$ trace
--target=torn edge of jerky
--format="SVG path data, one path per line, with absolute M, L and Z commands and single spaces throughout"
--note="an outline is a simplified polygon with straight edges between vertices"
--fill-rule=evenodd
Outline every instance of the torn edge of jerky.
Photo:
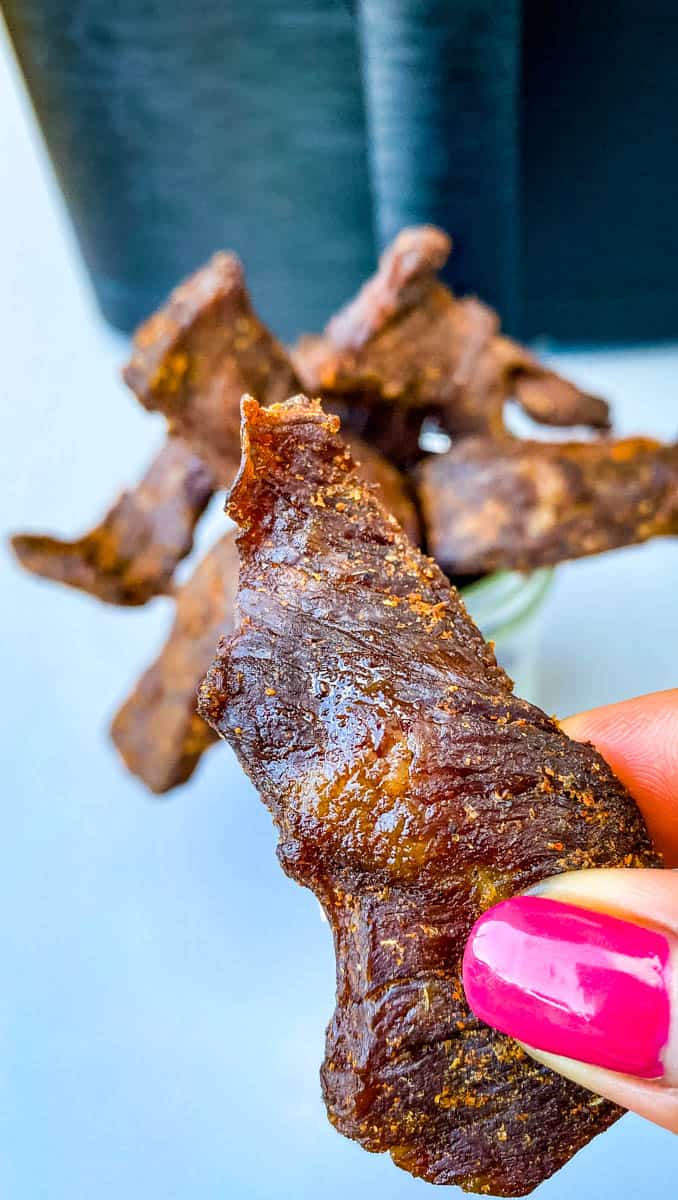
M 551 874 L 585 867 L 658 865 L 643 820 L 631 797 L 592 746 L 571 741 L 552 718 L 512 694 L 511 684 L 435 562 L 415 550 L 369 488 L 362 486 L 337 434 L 338 424 L 315 403 L 301 397 L 263 411 L 252 398 L 243 402 L 243 458 L 228 510 L 239 525 L 240 578 L 234 634 L 223 640 L 201 690 L 200 711 L 235 750 L 273 816 L 279 832 L 278 856 L 285 872 L 317 894 L 332 926 L 337 960 L 337 1006 L 329 1027 L 322 1077 L 324 1097 L 332 1124 L 372 1152 L 389 1151 L 397 1165 L 432 1182 L 506 1196 L 525 1195 L 619 1116 L 621 1111 L 529 1058 L 518 1044 L 477 1020 L 466 1006 L 460 972 L 465 939 L 478 915 L 497 900 L 524 890 Z
M 578 443 L 550 443 L 513 439 L 466 438 L 445 454 L 432 456 L 418 467 L 416 474 L 420 510 L 428 549 L 447 574 L 487 573 L 503 569 L 530 570 L 644 541 L 654 537 L 678 535 L 678 448 L 642 436 Z
M 303 337 L 293 351 L 295 366 L 308 392 L 342 398 L 350 415 L 353 405 L 382 404 L 416 409 L 437 417 L 451 434 L 486 433 L 498 435 L 504 430 L 504 403 L 514 397 L 534 420 L 551 425 L 581 424 L 604 429 L 609 427 L 609 410 L 606 402 L 585 392 L 544 366 L 523 347 L 500 334 L 497 314 L 473 297 L 456 298 L 436 277 L 451 251 L 451 240 L 443 231 L 429 225 L 403 230 L 381 256 L 376 274 L 364 285 L 355 298 L 330 320 L 323 335 Z
M 191 551 L 195 527 L 214 491 L 215 483 L 212 473 L 180 438 L 169 438 L 138 485 L 122 494 L 99 524 L 80 538 L 70 541 L 47 535 L 24 533 L 11 537 L 11 545 L 20 564 L 33 574 L 79 589 L 107 603 L 126 606 L 142 605 L 155 596 L 170 593 L 176 565 Z
M 139 327 L 135 334 L 132 356 L 122 375 L 145 408 L 165 414 L 171 430 L 181 435 L 209 465 L 222 486 L 230 486 L 240 459 L 239 434 L 241 394 L 253 391 L 265 404 L 283 400 L 299 386 L 295 372 L 287 353 L 255 313 L 246 287 L 243 267 L 235 254 L 220 252 L 173 291 L 166 304 Z

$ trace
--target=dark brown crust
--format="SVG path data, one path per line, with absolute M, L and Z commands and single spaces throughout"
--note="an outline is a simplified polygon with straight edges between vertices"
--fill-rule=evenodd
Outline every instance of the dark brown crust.
M 152 315 L 135 333 L 133 356 L 123 372 L 124 379 L 147 409 L 164 413 L 172 430 L 180 434 L 209 465 L 222 486 L 230 486 L 239 462 L 240 397 L 250 391 L 266 404 L 287 398 L 298 384 L 287 353 L 265 327 L 252 308 L 241 263 L 233 253 L 219 253 L 172 292 L 165 306 Z
M 111 729 L 112 740 L 129 770 L 140 778 L 152 792 L 163 793 L 186 781 L 194 770 L 202 754 L 216 739 L 213 732 L 197 713 L 196 704 L 198 686 L 212 659 L 219 637 L 232 629 L 238 577 L 238 556 L 233 534 L 229 533 L 219 540 L 200 563 L 192 576 L 177 593 L 176 616 L 169 636 L 158 657 L 140 678 L 132 693 L 115 716 Z
M 531 569 L 644 541 L 654 536 L 678 534 L 678 446 L 665 446 L 649 438 L 635 437 L 622 440 L 556 444 L 508 439 L 465 439 L 445 454 L 429 458 L 417 470 L 418 492 L 428 549 L 449 574 L 484 573 L 504 568 Z
M 67 541 L 44 535 L 18 533 L 10 541 L 21 566 L 34 574 L 84 591 L 103 601 L 117 605 L 142 605 L 154 596 L 171 591 L 173 574 L 178 562 L 192 549 L 194 529 L 214 490 L 214 478 L 208 469 L 180 438 L 169 438 L 136 488 L 122 493 L 100 524 L 79 539 Z
M 430 226 L 403 230 L 381 257 L 377 273 L 364 286 L 353 301 L 332 319 L 321 337 L 303 337 L 293 352 L 295 366 L 307 392 L 341 399 L 346 406 L 384 404 L 436 414 L 448 432 L 500 434 L 504 427 L 503 413 L 505 401 L 514 396 L 536 421 L 557 425 L 582 424 L 606 428 L 609 424 L 608 406 L 542 366 L 523 347 L 499 335 L 499 320 L 494 312 L 474 298 L 457 299 L 437 279 L 437 272 L 444 264 L 452 244 L 446 234 Z
M 460 960 L 471 924 L 487 906 L 554 873 L 581 867 L 658 865 L 641 817 L 627 792 L 592 747 L 571 742 L 549 716 L 511 694 L 511 684 L 435 563 L 416 552 L 371 492 L 362 486 L 342 447 L 335 419 L 325 417 L 318 404 L 302 397 L 268 410 L 244 400 L 243 459 L 228 510 L 239 525 L 240 579 L 235 634 L 223 641 L 201 691 L 200 712 L 234 748 L 272 813 L 280 834 L 278 853 L 284 870 L 319 896 L 333 928 L 337 961 L 337 1007 L 328 1031 L 322 1082 L 330 1118 L 339 1130 L 372 1151 L 389 1151 L 397 1165 L 434 1183 L 457 1183 L 468 1190 L 514 1196 L 527 1193 L 619 1115 L 619 1110 L 528 1059 L 517 1044 L 474 1019 L 466 1005 L 460 979 Z

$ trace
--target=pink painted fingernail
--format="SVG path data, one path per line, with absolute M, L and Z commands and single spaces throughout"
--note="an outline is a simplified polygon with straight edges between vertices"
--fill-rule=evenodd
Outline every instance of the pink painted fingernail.
M 644 1078 L 663 1076 L 662 1052 L 668 1041 L 670 1022 L 669 975 L 669 942 L 661 933 L 612 916 L 541 897 L 521 896 L 496 904 L 474 924 L 464 954 L 463 977 L 467 1000 L 473 1012 L 488 1024 L 534 1048 Z

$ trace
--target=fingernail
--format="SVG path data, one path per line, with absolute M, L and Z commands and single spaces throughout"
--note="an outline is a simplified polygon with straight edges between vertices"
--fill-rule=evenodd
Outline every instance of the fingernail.
M 474 924 L 464 954 L 463 977 L 467 1000 L 474 1014 L 488 1024 L 534 1048 L 642 1078 L 657 1078 L 665 1074 L 661 1055 L 668 1041 L 670 1025 L 669 942 L 662 933 L 612 916 L 541 897 L 521 896 L 496 904 Z

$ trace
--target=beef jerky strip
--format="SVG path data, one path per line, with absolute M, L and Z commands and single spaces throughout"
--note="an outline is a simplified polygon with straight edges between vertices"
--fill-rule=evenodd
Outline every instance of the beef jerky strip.
M 457 299 L 436 277 L 447 258 L 452 243 L 445 233 L 429 225 L 403 230 L 382 255 L 377 272 L 350 303 L 330 321 L 322 337 L 303 338 L 294 351 L 294 362 L 304 385 L 311 393 L 342 398 L 347 405 L 365 403 L 420 409 L 423 413 L 436 414 L 450 433 L 502 433 L 504 401 L 514 395 L 534 420 L 556 425 L 581 424 L 607 428 L 609 420 L 607 403 L 588 394 L 544 367 L 521 346 L 500 335 L 497 314 L 474 298 Z
M 446 454 L 431 457 L 417 469 L 419 496 L 428 549 L 449 574 L 482 573 L 504 568 L 529 569 L 597 553 L 662 535 L 678 535 L 678 446 L 666 446 L 641 436 L 615 441 L 552 444 L 512 439 L 465 438 Z
M 122 375 L 146 409 L 163 412 L 172 430 L 180 434 L 208 464 L 221 485 L 230 486 L 239 462 L 240 397 L 249 390 L 268 404 L 288 397 L 298 384 L 287 354 L 254 313 L 245 284 L 242 265 L 234 254 L 218 253 L 202 268 L 173 290 L 166 305 L 140 326 L 135 335 L 133 355 Z
M 482 1024 L 467 1008 L 460 978 L 462 952 L 471 924 L 486 907 L 554 873 L 581 867 L 657 865 L 642 818 L 627 792 L 592 746 L 574 743 L 540 710 L 513 695 L 509 681 L 435 562 L 416 551 L 338 450 L 337 421 L 301 397 L 266 411 L 245 400 L 243 459 L 228 510 L 239 525 L 240 579 L 235 634 L 222 641 L 201 693 L 201 712 L 234 748 L 272 813 L 280 834 L 278 855 L 285 872 L 318 894 L 333 928 L 337 961 L 337 1006 L 328 1030 L 322 1081 L 329 1117 L 339 1130 L 372 1151 L 389 1151 L 399 1166 L 434 1183 L 457 1183 L 471 1191 L 514 1196 L 527 1193 L 619 1115 L 619 1110 L 528 1058 L 518 1044 Z
M 176 596 L 176 617 L 168 639 L 157 660 L 148 668 L 112 722 L 112 738 L 127 767 L 154 792 L 163 793 L 188 780 L 203 753 L 217 737 L 196 712 L 196 691 L 212 659 L 220 635 L 232 628 L 238 572 L 238 558 L 232 533 L 228 534 L 211 549 Z M 412 538 L 420 536 L 417 513 L 402 476 L 376 452 L 355 437 L 347 439 L 362 481 L 375 487 L 384 505 L 393 513 Z M 349 450 L 343 447 L 339 453 L 348 459 Z
M 115 716 L 111 729 L 112 739 L 127 767 L 155 793 L 163 793 L 184 782 L 190 777 L 202 754 L 216 738 L 213 732 L 196 712 L 197 688 L 212 659 L 219 636 L 232 628 L 238 575 L 238 557 L 233 534 L 229 532 L 215 544 L 177 594 L 175 620 L 167 641 L 157 658 L 141 677 L 130 696 Z
M 80 589 L 108 603 L 119 605 L 142 605 L 154 596 L 171 591 L 172 577 L 177 564 L 192 548 L 194 528 L 215 489 L 212 473 L 181 439 L 170 437 L 135 490 L 124 491 L 99 525 L 77 540 L 66 541 L 46 535 L 16 534 L 11 541 L 15 554 L 24 568 L 40 576 Z
M 243 391 L 256 389 L 263 400 L 283 399 L 297 384 L 287 355 L 254 314 L 245 287 L 241 264 L 233 255 L 219 254 L 172 293 L 166 305 L 141 326 L 135 336 L 135 351 L 123 375 L 146 408 L 163 410 L 175 431 L 183 433 L 191 449 L 173 437 L 136 490 L 124 493 L 98 527 L 74 543 L 43 536 L 19 535 L 12 542 L 22 564 L 30 571 L 87 591 L 113 604 L 143 604 L 154 595 L 168 590 L 175 565 L 191 549 L 193 530 L 215 486 L 230 486 L 239 462 L 239 403 Z

